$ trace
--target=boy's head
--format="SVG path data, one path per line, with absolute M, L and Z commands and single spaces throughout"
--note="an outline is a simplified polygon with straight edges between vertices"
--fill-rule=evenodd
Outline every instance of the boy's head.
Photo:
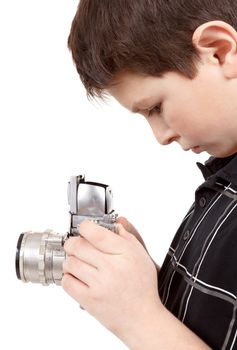
M 222 157 L 237 152 L 237 90 L 237 0 L 81 0 L 73 22 L 68 42 L 79 74 L 90 97 L 101 97 L 108 93 L 113 96 L 128 109 L 143 114 L 147 119 L 159 143 L 166 144 L 176 140 L 184 149 L 192 149 L 197 152 L 205 150 L 211 154 Z

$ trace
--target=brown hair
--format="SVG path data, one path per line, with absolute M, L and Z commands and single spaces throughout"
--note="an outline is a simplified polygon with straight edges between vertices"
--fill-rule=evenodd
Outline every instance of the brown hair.
M 176 71 L 190 78 L 194 78 L 197 72 L 196 66 L 199 56 L 192 42 L 192 36 L 195 29 L 203 23 L 213 20 L 223 20 L 237 29 L 237 0 L 81 0 L 74 18 L 68 40 L 68 45 L 73 57 L 78 72 L 89 97 L 103 97 L 103 92 L 112 82 L 116 74 L 124 70 L 144 74 L 159 76 L 168 71 Z

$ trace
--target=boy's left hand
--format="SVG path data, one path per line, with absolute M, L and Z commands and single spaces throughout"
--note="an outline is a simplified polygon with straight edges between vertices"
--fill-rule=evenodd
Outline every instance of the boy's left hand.
M 157 286 L 157 271 L 155 265 L 143 246 L 133 235 L 126 231 L 122 225 L 118 223 L 118 235 L 104 228 L 89 221 L 84 221 L 80 226 L 80 237 L 73 237 L 67 240 L 64 247 L 67 255 L 64 265 L 64 275 L 62 281 L 62 285 L 65 291 L 69 294 L 85 309 L 107 328 L 123 340 L 128 332 L 136 334 L 137 331 L 142 331 L 143 326 L 148 322 L 151 316 L 161 303 L 158 295 Z

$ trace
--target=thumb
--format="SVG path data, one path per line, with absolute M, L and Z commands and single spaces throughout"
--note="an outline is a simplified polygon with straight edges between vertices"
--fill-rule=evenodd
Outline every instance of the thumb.
M 116 221 L 117 223 L 122 225 L 126 231 L 127 231 L 136 237 L 138 240 L 143 246 L 146 250 L 147 250 L 144 242 L 141 236 L 135 227 L 124 217 L 118 217 Z
M 150 257 L 150 255 L 143 240 L 141 236 L 134 226 L 124 217 L 118 217 L 116 220 L 116 221 L 119 225 L 118 231 L 119 235 L 124 236 L 126 235 L 126 231 L 130 233 L 135 236 L 138 240 L 143 246 L 149 255 Z M 159 272 L 160 268 L 155 261 L 151 258 L 155 265 L 157 269 L 157 272 Z M 122 224 L 122 228 L 121 226 Z

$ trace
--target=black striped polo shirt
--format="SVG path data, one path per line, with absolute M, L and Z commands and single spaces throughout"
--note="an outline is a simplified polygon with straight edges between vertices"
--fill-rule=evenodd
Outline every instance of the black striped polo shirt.
M 216 350 L 237 349 L 237 154 L 226 158 L 211 158 L 203 165 L 198 163 L 206 181 L 195 191 L 195 201 L 180 226 L 173 240 L 159 274 L 159 294 L 164 305 L 180 320 L 208 344 L 211 348 Z

